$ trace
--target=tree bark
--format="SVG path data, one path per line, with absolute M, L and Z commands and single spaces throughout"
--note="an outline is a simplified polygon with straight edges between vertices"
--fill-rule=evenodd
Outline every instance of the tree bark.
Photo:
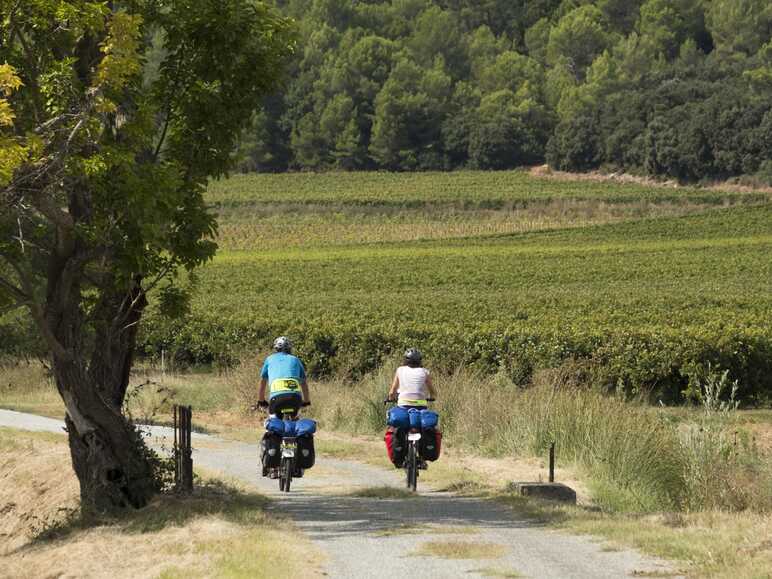
M 140 508 L 146 505 L 156 491 L 154 476 L 140 436 L 119 410 L 103 400 L 97 387 L 75 363 L 69 362 L 62 363 L 55 360 L 53 368 L 57 385 L 66 407 L 65 421 L 68 431 L 72 463 L 80 484 L 82 509 L 102 512 L 129 507 Z
M 110 276 L 103 278 L 97 303 L 87 321 L 81 305 L 81 283 L 84 265 L 88 260 L 79 242 L 61 244 L 64 235 L 59 235 L 62 249 L 50 257 L 44 324 L 56 347 L 52 348 L 52 366 L 58 390 L 65 404 L 72 464 L 80 484 L 82 509 L 103 512 L 129 507 L 142 508 L 157 490 L 148 452 L 141 437 L 122 414 L 122 404 L 128 383 L 136 338 L 136 328 L 146 303 L 140 278 L 133 280 L 131 287 L 121 290 Z M 90 326 L 94 329 L 93 333 L 86 330 Z

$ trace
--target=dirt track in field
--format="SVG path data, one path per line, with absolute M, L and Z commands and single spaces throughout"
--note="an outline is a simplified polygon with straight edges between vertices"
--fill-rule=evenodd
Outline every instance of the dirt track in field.
M 261 478 L 258 471 L 258 446 L 194 434 L 194 464 L 239 479 L 272 498 L 272 509 L 291 518 L 327 556 L 326 573 L 329 577 L 346 579 L 387 578 L 416 575 L 425 578 L 460 577 L 609 578 L 649 575 L 671 575 L 672 569 L 667 563 L 643 556 L 635 551 L 610 549 L 588 537 L 580 537 L 543 528 L 509 508 L 493 501 L 434 491 L 420 484 L 418 496 L 394 498 L 364 498 L 351 495 L 375 487 L 404 488 L 402 473 L 356 462 L 319 457 L 316 466 L 301 479 L 294 480 L 290 494 L 279 492 L 277 481 Z M 0 410 L 0 426 L 62 433 L 62 422 L 26 414 Z M 170 429 L 152 427 L 152 435 L 169 437 Z

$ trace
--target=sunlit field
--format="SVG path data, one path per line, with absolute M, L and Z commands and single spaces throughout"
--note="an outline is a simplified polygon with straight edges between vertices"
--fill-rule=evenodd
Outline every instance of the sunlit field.
M 730 371 L 742 384 L 741 395 L 755 400 L 768 395 L 772 298 L 772 208 L 766 193 L 722 192 L 602 182 L 541 179 L 516 171 L 496 173 L 467 172 L 438 174 L 304 174 L 240 176 L 212 184 L 207 198 L 221 215 L 221 249 L 213 263 L 199 270 L 192 312 L 184 321 L 168 322 L 153 314 L 145 325 L 144 351 L 153 355 L 164 349 L 181 361 L 228 363 L 249 348 L 262 347 L 275 333 L 290 333 L 315 374 L 368 372 L 407 343 L 420 343 L 434 365 L 448 369 L 465 365 L 492 372 L 504 369 L 517 382 L 526 382 L 535 369 L 556 366 L 568 359 L 588 359 L 607 370 L 599 380 L 606 386 L 636 392 L 657 388 L 656 398 L 677 399 L 707 362 Z

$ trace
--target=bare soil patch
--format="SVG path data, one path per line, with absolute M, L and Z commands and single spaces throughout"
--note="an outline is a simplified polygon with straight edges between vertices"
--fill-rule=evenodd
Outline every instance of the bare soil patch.
M 545 178 L 566 181 L 583 181 L 631 183 L 647 186 L 658 187 L 667 187 L 678 188 L 683 186 L 676 181 L 671 179 L 657 179 L 650 177 L 634 175 L 622 172 L 605 173 L 597 170 L 584 173 L 578 173 L 555 170 L 546 165 L 531 167 L 528 172 L 532 177 Z M 726 181 L 699 185 L 702 188 L 714 191 L 727 191 L 745 193 L 772 193 L 772 187 L 757 187 Z

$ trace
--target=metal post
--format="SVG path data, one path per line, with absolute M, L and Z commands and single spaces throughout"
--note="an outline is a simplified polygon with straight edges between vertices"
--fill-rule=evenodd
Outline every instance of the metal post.
M 178 492 L 191 492 L 193 487 L 192 441 L 192 407 L 174 405 L 174 450 L 175 472 L 175 486 Z
M 186 492 L 192 492 L 193 484 L 192 444 L 192 406 L 186 406 L 186 434 L 185 455 L 184 459 L 185 463 L 185 467 L 184 488 Z
M 179 430 L 180 427 L 179 420 L 178 406 L 174 404 L 173 409 L 174 439 L 173 454 L 175 469 L 175 487 L 179 489 L 181 471 L 180 470 L 181 463 L 180 462 Z
M 550 446 L 549 455 L 549 481 L 550 483 L 554 482 L 554 478 L 555 456 L 555 442 L 552 442 Z

